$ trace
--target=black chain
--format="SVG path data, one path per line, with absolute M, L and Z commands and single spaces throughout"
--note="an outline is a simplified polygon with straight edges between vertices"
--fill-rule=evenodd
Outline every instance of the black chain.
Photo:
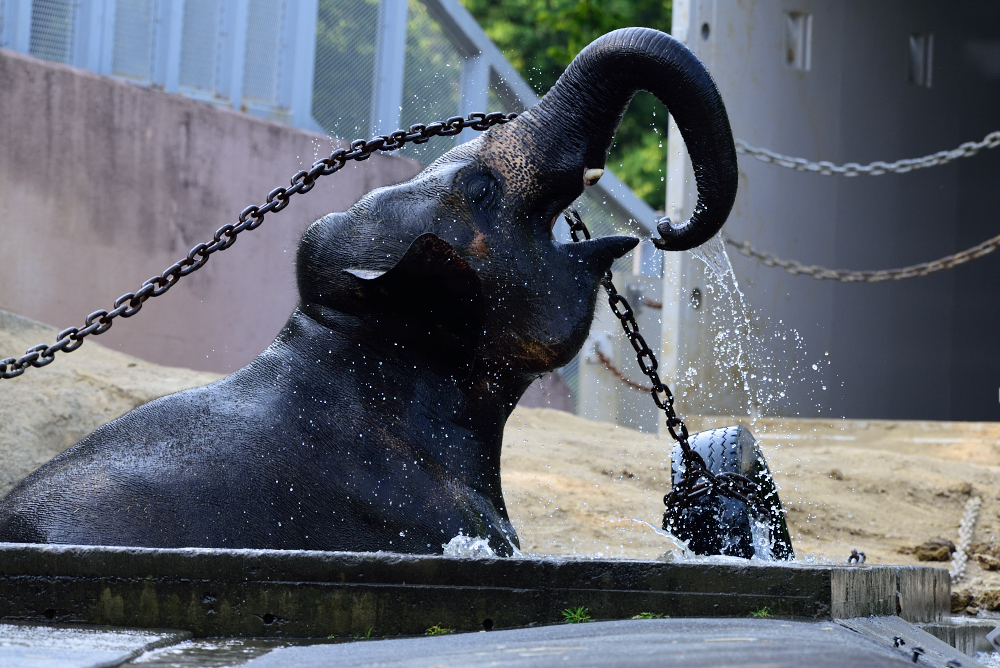
M 731 472 L 714 473 L 710 471 L 701 455 L 690 447 L 688 430 L 684 422 L 675 412 L 675 399 L 669 387 L 662 382 L 658 372 L 658 363 L 655 355 L 639 332 L 633 309 L 614 286 L 612 273 L 609 268 L 601 282 L 608 295 L 610 307 L 614 315 L 618 318 L 629 341 L 636 353 L 638 366 L 651 383 L 649 390 L 655 405 L 664 412 L 669 433 L 681 448 L 684 469 L 680 480 L 663 499 L 669 513 L 675 515 L 694 498 L 711 490 L 752 504 L 756 502 L 758 485 L 747 477 Z M 591 237 L 589 231 L 579 215 L 574 209 L 568 209 L 564 214 L 574 243 L 579 241 L 578 232 L 588 241 Z
M 99 310 L 88 315 L 82 328 L 70 327 L 59 333 L 54 344 L 33 346 L 21 357 L 0 360 L 0 379 L 10 379 L 21 375 L 29 366 L 38 368 L 51 364 L 57 352 L 72 352 L 80 347 L 88 335 L 99 335 L 109 330 L 117 317 L 129 318 L 139 312 L 147 299 L 165 294 L 179 279 L 203 267 L 213 253 L 225 250 L 234 244 L 239 233 L 259 227 L 267 213 L 280 211 L 286 207 L 293 195 L 309 192 L 315 185 L 317 179 L 337 172 L 349 161 L 364 161 L 377 151 L 395 151 L 408 143 L 421 144 L 436 136 L 454 136 L 466 128 L 484 131 L 495 125 L 512 121 L 518 114 L 476 112 L 465 117 L 455 116 L 441 122 L 412 125 L 408 131 L 400 130 L 368 140 L 359 139 L 352 142 L 349 149 L 337 149 L 328 156 L 314 163 L 310 169 L 300 171 L 291 178 L 290 187 L 277 187 L 269 193 L 264 204 L 247 206 L 239 215 L 237 224 L 228 223 L 217 229 L 211 242 L 198 244 L 183 258 L 161 273 L 146 280 L 137 292 L 124 294 L 115 301 L 113 311 Z

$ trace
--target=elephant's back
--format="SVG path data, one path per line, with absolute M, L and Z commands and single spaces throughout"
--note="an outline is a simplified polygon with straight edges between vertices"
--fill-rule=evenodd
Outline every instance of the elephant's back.
M 269 410 L 260 404 L 261 397 L 237 392 L 231 377 L 208 386 L 194 388 L 151 401 L 100 428 L 28 476 L 0 502 L 0 541 L 95 544 L 103 543 L 160 546 L 181 542 L 192 545 L 191 531 L 203 533 L 194 518 L 219 518 L 222 510 L 241 500 L 234 498 L 234 490 L 251 493 L 244 481 L 261 475 L 247 469 L 268 467 L 265 459 L 252 456 L 253 444 L 266 448 L 267 433 L 276 431 L 268 423 Z

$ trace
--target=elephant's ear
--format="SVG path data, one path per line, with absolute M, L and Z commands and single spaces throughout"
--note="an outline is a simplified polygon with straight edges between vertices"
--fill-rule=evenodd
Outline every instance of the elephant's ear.
M 403 347 L 403 355 L 408 348 L 450 373 L 464 375 L 470 372 L 483 327 L 485 306 L 481 281 L 476 273 L 458 254 L 450 244 L 433 234 L 427 233 L 416 238 L 393 266 L 385 270 L 361 267 L 343 270 L 356 278 L 357 301 L 373 326 L 380 329 Z

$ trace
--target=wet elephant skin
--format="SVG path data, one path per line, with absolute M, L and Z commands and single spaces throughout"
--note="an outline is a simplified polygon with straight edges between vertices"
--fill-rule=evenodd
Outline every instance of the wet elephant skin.
M 157 399 L 107 424 L 29 476 L 0 502 L 0 540 L 17 542 L 338 550 L 434 553 L 458 533 L 486 538 L 499 554 L 510 554 L 518 542 L 505 507 L 499 478 L 503 424 L 531 380 L 570 361 L 586 341 L 601 277 L 614 261 L 635 246 L 637 239 L 616 236 L 568 245 L 556 242 L 551 231 L 557 215 L 599 177 L 616 128 L 633 94 L 648 89 L 668 106 L 687 144 L 698 183 L 699 204 L 689 222 L 659 225 L 661 247 L 678 251 L 698 245 L 721 229 L 736 194 L 736 158 L 725 108 L 710 75 L 688 49 L 665 34 L 639 27 L 610 32 L 587 47 L 539 104 L 512 121 L 450 151 L 409 182 L 369 193 L 345 213 L 326 215 L 305 231 L 296 258 L 300 303 L 272 345 L 247 366 L 219 382 Z

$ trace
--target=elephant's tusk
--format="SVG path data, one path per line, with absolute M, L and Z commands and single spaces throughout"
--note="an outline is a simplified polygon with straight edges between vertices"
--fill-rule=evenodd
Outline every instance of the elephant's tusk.
M 590 168 L 585 170 L 583 175 L 585 186 L 591 186 L 596 184 L 604 173 L 604 169 L 598 168 Z

